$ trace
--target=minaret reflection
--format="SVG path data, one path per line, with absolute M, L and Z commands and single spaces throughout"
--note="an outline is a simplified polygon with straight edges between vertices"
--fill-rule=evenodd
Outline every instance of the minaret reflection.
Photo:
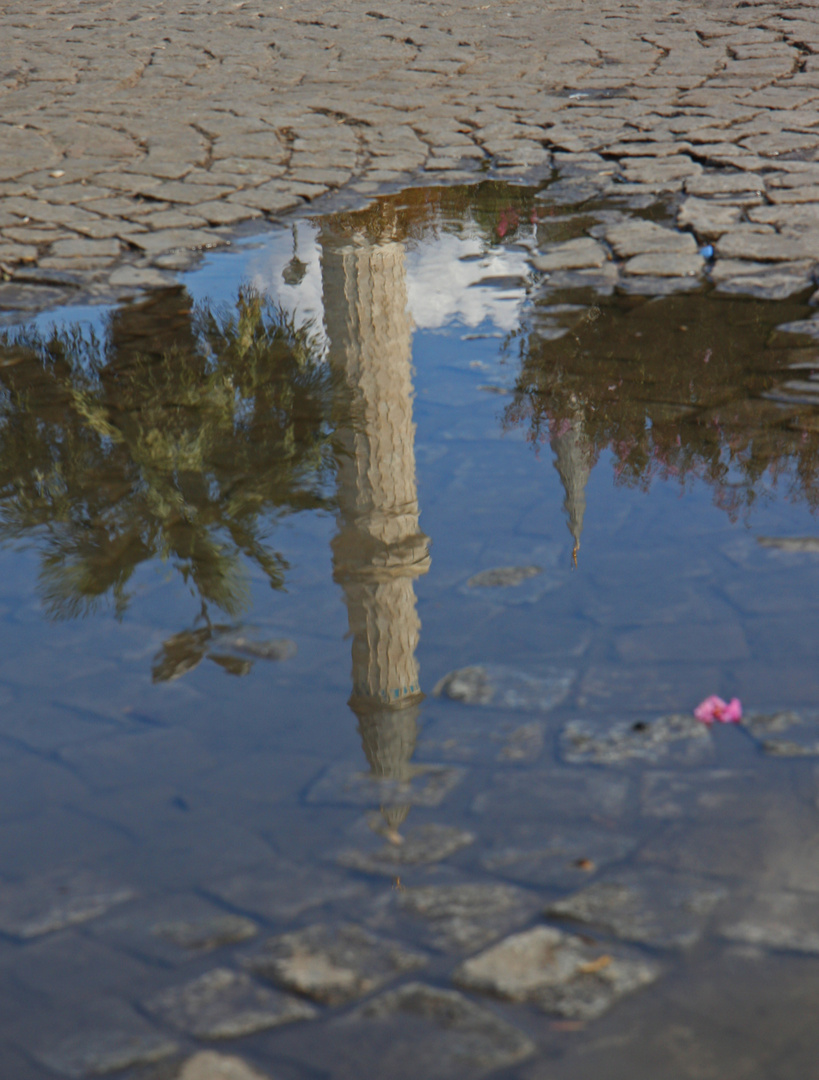
M 551 433 L 550 444 L 555 456 L 555 464 L 564 489 L 565 497 L 563 505 L 566 513 L 568 527 L 573 539 L 572 561 L 576 567 L 586 506 L 585 490 L 594 462 L 593 450 L 585 434 L 582 413 L 579 409 L 570 419 L 563 420 Z
M 412 321 L 408 311 L 403 246 L 386 225 L 347 227 L 337 221 L 324 224 L 320 234 L 323 302 L 330 363 L 339 379 L 340 407 L 338 474 L 339 530 L 333 542 L 334 577 L 344 590 L 352 639 L 352 694 L 348 702 L 357 719 L 363 747 L 373 777 L 400 782 L 410 780 L 421 693 L 416 651 L 420 629 L 413 580 L 429 569 L 428 540 L 420 530 L 414 450 L 413 395 L 411 360 Z M 410 810 L 399 798 L 398 805 L 381 806 L 390 839 L 400 843 L 398 829 Z

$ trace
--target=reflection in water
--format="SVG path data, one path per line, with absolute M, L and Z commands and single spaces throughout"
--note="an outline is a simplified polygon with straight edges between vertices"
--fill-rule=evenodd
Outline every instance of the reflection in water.
M 408 781 L 417 731 L 417 712 L 422 697 L 415 653 L 420 629 L 412 581 L 430 567 L 426 537 L 420 532 L 414 450 L 411 320 L 407 307 L 403 244 L 376 223 L 365 230 L 327 221 L 321 233 L 323 300 L 331 368 L 338 374 L 345 412 L 353 421 L 339 430 L 338 486 L 339 530 L 333 543 L 334 577 L 344 590 L 352 639 L 352 694 L 349 704 L 358 719 L 363 747 L 374 778 Z M 382 809 L 393 840 L 410 807 L 395 806 Z
M 570 533 L 573 539 L 572 563 L 577 564 L 586 505 L 586 485 L 594 463 L 594 454 L 585 436 L 583 415 L 578 412 L 564 419 L 550 432 L 550 444 L 555 456 L 555 464 L 565 490 L 564 508 Z
M 535 329 L 525 338 L 514 398 L 503 417 L 507 427 L 524 426 L 534 445 L 549 439 L 565 489 L 570 528 L 577 546 L 585 506 L 584 487 L 589 471 L 604 449 L 612 452 L 616 482 L 647 488 L 654 478 L 685 483 L 699 477 L 713 489 L 715 502 L 734 518 L 748 511 L 759 496 L 776 484 L 791 498 L 819 508 L 819 437 L 815 394 L 801 401 L 786 392 L 795 371 L 819 370 L 815 347 L 801 349 L 794 335 L 773 335 L 774 327 L 788 317 L 788 305 L 687 295 L 649 302 L 613 300 L 587 311 L 534 306 L 530 321 L 536 329 L 539 319 L 551 321 L 550 333 L 541 337 Z M 552 311 L 572 323 L 562 337 L 554 334 Z
M 331 505 L 325 490 L 332 470 L 331 419 L 333 404 L 332 372 L 321 362 L 311 332 L 253 293 L 241 292 L 232 310 L 193 309 L 184 290 L 170 290 L 115 312 L 103 340 L 74 328 L 43 337 L 34 332 L 9 333 L 0 344 L 0 541 L 32 544 L 40 551 L 40 591 L 48 614 L 60 618 L 86 614 L 109 599 L 120 616 L 130 602 L 129 583 L 140 564 L 157 557 L 172 566 L 203 606 L 199 621 L 208 628 L 208 603 L 235 617 L 248 605 L 249 589 L 244 559 L 257 564 L 274 589 L 281 587 L 286 566 L 271 544 L 274 521 L 285 511 Z M 178 638 L 157 669 L 166 679 L 191 668 L 202 654 L 203 628 L 197 627 Z

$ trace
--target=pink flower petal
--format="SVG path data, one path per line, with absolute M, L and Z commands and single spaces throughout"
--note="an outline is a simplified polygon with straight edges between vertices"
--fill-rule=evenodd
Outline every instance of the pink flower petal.
M 694 712 L 695 718 L 703 723 L 710 724 L 716 721 L 723 723 L 732 723 L 739 722 L 742 717 L 742 708 L 740 700 L 735 697 L 728 703 L 716 695 L 711 695 L 698 705 Z
M 719 720 L 723 723 L 737 723 L 741 721 L 742 717 L 742 706 L 740 700 L 735 697 L 730 702 L 722 711 Z
M 726 704 L 722 699 L 715 695 L 711 695 L 704 700 L 694 711 L 694 715 L 696 719 L 703 723 L 710 724 L 720 716 L 722 710 L 726 708 Z

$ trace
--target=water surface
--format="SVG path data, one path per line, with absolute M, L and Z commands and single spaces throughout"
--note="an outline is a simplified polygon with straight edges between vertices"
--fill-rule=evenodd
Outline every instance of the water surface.
M 207 1041 L 152 1002 L 215 967 L 239 972 L 267 937 L 318 923 L 352 923 L 426 953 L 426 968 L 397 977 L 451 990 L 453 969 L 467 956 L 508 934 L 544 924 L 584 934 L 608 955 L 623 947 L 659 966 L 659 978 L 589 1022 L 470 992 L 466 995 L 533 1041 L 520 1060 L 447 1058 L 454 1034 L 432 1037 L 409 1016 L 388 1031 L 419 1052 L 412 1066 L 346 1005 L 321 1005 L 315 1019 L 248 1032 L 219 1047 L 274 1077 L 509 1075 L 522 1078 L 807 1077 L 817 1046 L 812 1008 L 819 926 L 816 743 L 819 453 L 819 356 L 811 340 L 776 328 L 811 314 L 805 298 L 774 303 L 691 290 L 657 298 L 621 294 L 581 275 L 543 275 L 532 269 L 532 254 L 581 234 L 611 207 L 576 212 L 531 189 L 487 184 L 390 195 L 363 212 L 308 218 L 213 256 L 175 288 L 79 318 L 71 310 L 5 331 L 0 350 L 0 530 L 2 573 L 0 900 L 4 1075 L 26 1078 L 154 1068 L 146 1059 L 168 1057 L 160 1070 Z M 572 752 L 572 723 L 603 736 L 617 723 L 638 733 L 663 715 L 688 713 L 707 694 L 741 697 L 747 713 L 792 710 L 802 716 L 797 751 L 766 752 L 758 730 L 732 726 L 617 761 Z M 594 882 L 644 882 L 654 939 L 546 916 L 543 908 Z M 454 933 L 412 911 L 414 890 L 478 884 L 521 889 L 508 913 Z M 483 667 L 488 701 L 478 705 L 432 692 L 450 671 Z M 156 931 L 170 922 L 223 928 L 206 951 Z M 677 906 L 695 929 L 683 948 L 662 938 Z M 684 899 L 693 885 L 718 898 L 706 909 Z M 225 914 L 250 920 L 242 933 L 225 931 Z

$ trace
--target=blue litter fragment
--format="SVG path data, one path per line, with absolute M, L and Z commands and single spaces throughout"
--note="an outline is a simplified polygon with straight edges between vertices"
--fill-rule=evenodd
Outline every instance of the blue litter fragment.
M 714 245 L 705 245 L 699 249 L 699 254 L 704 258 L 709 260 L 713 258 L 715 253 Z

